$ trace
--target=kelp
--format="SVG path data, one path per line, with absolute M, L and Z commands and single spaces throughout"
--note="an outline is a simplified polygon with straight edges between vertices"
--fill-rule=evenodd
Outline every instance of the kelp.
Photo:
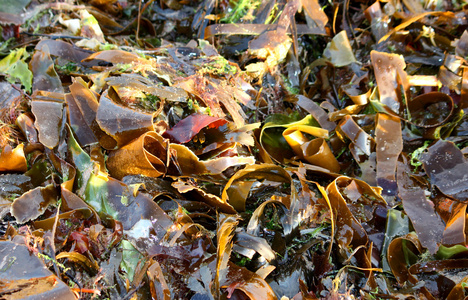
M 429 148 L 427 153 L 423 155 L 422 159 L 424 166 L 424 168 L 430 179 L 430 183 L 436 186 L 444 194 L 455 199 L 463 202 L 467 200 L 467 190 L 466 186 L 467 176 L 464 171 L 465 166 L 467 163 L 461 151 L 452 143 L 447 141 L 440 140 Z
M 32 90 L 34 91 L 38 90 L 51 92 L 64 93 L 62 83 L 55 70 L 54 65 L 49 53 L 47 47 L 44 47 L 43 50 L 37 50 L 33 56 L 30 63 L 33 74 L 33 83 Z
M 401 124 L 399 119 L 385 114 L 378 114 L 376 130 L 376 177 L 378 185 L 383 188 L 383 193 L 386 195 L 394 195 L 397 190 L 395 174 L 396 166 L 398 157 L 403 149 L 402 133 L 401 128 Z
M 433 15 L 435 16 L 444 14 L 444 12 L 432 11 L 434 12 L 422 12 L 414 15 L 409 18 L 391 30 L 391 31 L 381 38 L 380 37 L 379 43 L 384 41 L 387 39 L 393 34 L 405 28 L 415 22 L 427 16 Z
M 178 82 L 175 86 L 180 88 L 189 93 L 196 95 L 210 110 L 214 117 L 222 118 L 226 116 L 222 108 L 223 107 L 228 111 L 233 121 L 238 128 L 244 125 L 245 114 L 234 95 L 229 93 L 229 87 L 223 82 L 218 82 L 214 79 L 210 80 L 199 75 L 192 75 Z M 248 97 L 243 103 L 245 106 L 250 99 Z
M 12 216 L 14 216 L 18 223 L 25 223 L 28 221 L 35 219 L 39 216 L 43 214 L 50 204 L 54 203 L 57 199 L 56 192 L 53 185 L 49 185 L 43 188 L 39 187 L 31 190 L 25 193 L 13 201 L 11 208 L 11 212 Z
M 252 184 L 246 183 L 249 180 L 255 179 L 260 180 L 265 180 L 290 183 L 291 179 L 290 175 L 283 169 L 273 164 L 262 164 L 260 165 L 252 165 L 248 166 L 234 174 L 225 185 L 222 192 L 222 198 L 225 202 L 228 198 L 230 203 L 237 211 L 241 211 L 245 209 L 245 202 Z
M 220 282 L 227 278 L 227 266 L 232 249 L 232 239 L 234 230 L 238 223 L 235 216 L 231 216 L 220 214 L 218 218 L 217 243 L 217 252 L 216 269 L 214 281 L 215 297 L 219 298 Z
M 464 112 L 455 105 L 453 98 L 446 94 L 437 92 L 430 92 L 413 98 L 408 104 L 408 118 L 407 122 L 416 126 L 421 132 L 423 137 L 433 139 L 449 136 L 455 126 L 463 116 Z
M 265 120 L 266 122 L 262 129 L 259 137 L 261 145 L 267 152 L 270 156 L 280 162 L 290 158 L 295 154 L 302 156 L 305 156 L 301 147 L 309 140 L 302 133 L 306 133 L 318 138 L 328 138 L 328 130 L 320 128 L 317 121 L 310 115 L 306 116 L 304 119 L 297 121 L 293 118 L 285 115 L 278 114 L 276 115 L 271 115 Z M 285 131 L 281 129 L 285 127 Z
M 357 202 L 364 206 L 377 204 L 382 205 L 386 205 L 385 200 L 380 196 L 380 192 L 373 189 L 364 182 L 355 180 L 353 181 L 344 177 L 339 177 L 327 187 L 327 192 L 329 196 L 331 207 L 334 211 L 337 232 L 335 238 L 344 252 L 351 245 L 355 248 L 361 245 L 365 245 L 368 240 L 367 234 L 361 224 L 363 222 L 368 222 L 372 217 L 352 206 L 348 209 L 347 201 Z M 347 189 L 340 193 L 339 188 L 346 188 Z
M 180 179 L 176 182 L 172 183 L 172 185 L 176 190 L 182 194 L 189 193 L 190 197 L 195 199 L 199 198 L 202 201 L 218 209 L 222 212 L 232 214 L 236 212 L 234 208 L 226 199 L 222 199 L 215 195 L 208 193 L 203 189 L 195 185 L 195 183 L 188 182 L 184 182 Z
M 397 176 L 399 195 L 406 213 L 410 219 L 415 230 L 422 245 L 429 250 L 431 254 L 435 254 L 437 252 L 438 246 L 441 240 L 443 231 L 445 227 L 442 221 L 435 211 L 433 202 L 427 200 L 423 189 L 421 189 L 416 180 L 410 177 L 411 172 L 406 159 L 402 162 L 398 162 L 397 169 Z
M 78 299 L 68 286 L 48 269 L 42 260 L 35 254 L 30 253 L 27 246 L 10 241 L 0 241 L 0 250 L 3 254 L 5 263 L 0 271 L 0 279 L 2 286 L 0 293 L 3 297 L 40 299 L 42 297 L 57 297 L 63 299 Z
M 38 140 L 45 146 L 51 149 L 58 145 L 61 133 L 65 119 L 63 101 L 64 103 L 63 94 L 38 91 L 33 100 L 31 106 L 31 110 L 35 117 L 35 123 L 34 123 L 39 135 Z
M 468 82 L 466 68 L 467 23 L 462 4 L 452 2 L 335 2 L 322 7 L 320 1 L 150 1 L 139 6 L 135 2 L 91 1 L 85 6 L 66 3 L 38 5 L 34 2 L 18 5 L 6 0 L 14 12 L 0 12 L 3 39 L 0 43 L 0 129 L 2 149 L 0 155 L 0 243 L 8 254 L 0 273 L 24 272 L 24 263 L 10 260 L 13 256 L 53 271 L 38 275 L 1 278 L 0 298 L 35 297 L 137 299 L 240 299 L 399 298 L 458 299 L 465 296 L 467 258 L 465 177 L 468 127 L 466 114 Z
M 458 203 L 454 205 L 450 219 L 446 223 L 445 229 L 443 233 L 442 244 L 448 247 L 459 245 L 466 245 L 466 236 L 465 229 L 466 223 L 465 219 L 466 209 L 466 204 Z
M 138 136 L 148 131 L 153 130 L 153 114 L 144 113 L 123 106 L 110 99 L 109 91 L 105 90 L 101 95 L 96 114 L 96 121 L 100 128 L 117 142 L 117 148 L 127 144 L 134 139 L 134 136 Z
M 290 39 L 287 34 L 287 31 L 291 24 L 291 19 L 296 13 L 300 6 L 299 1 L 290 1 L 285 5 L 281 14 L 278 19 L 277 27 L 273 30 L 263 32 L 260 35 L 249 41 L 248 53 L 254 57 L 265 60 L 265 68 L 272 68 L 284 60 L 290 47 L 297 38 L 293 26 L 292 29 L 293 39 Z M 246 68 L 249 73 L 249 65 Z
M 12 200 L 34 188 L 33 184 L 30 177 L 22 174 L 2 174 L 0 177 L 0 181 L 2 188 L 0 191 L 0 215 L 3 219 L 10 211 Z
M 80 77 L 78 78 L 71 78 L 73 83 L 69 86 L 70 92 L 65 97 L 68 107 L 68 113 L 71 127 L 78 140 L 82 146 L 87 146 L 92 144 L 98 142 L 106 149 L 112 149 L 115 147 L 116 141 L 102 130 L 97 122 L 96 117 L 99 106 L 97 95 L 90 90 L 86 82 Z
M 402 85 L 404 93 L 408 89 L 407 76 L 406 72 L 403 70 L 406 68 L 406 64 L 402 56 L 396 54 L 392 54 L 374 51 L 370 53 L 379 92 L 380 101 L 394 111 L 398 113 L 401 108 L 401 94 L 397 93 L 399 85 Z
M 187 102 L 187 96 L 186 92 L 182 89 L 170 86 L 160 86 L 155 84 L 150 80 L 140 75 L 136 74 L 122 74 L 118 77 L 110 77 L 105 79 L 107 83 L 111 86 L 116 87 L 123 87 L 132 91 L 146 92 L 169 101 L 180 102 Z M 163 71 L 158 69 L 155 75 L 159 77 L 162 81 L 166 81 L 170 84 L 172 83 L 172 79 L 168 75 L 160 74 L 158 73 Z M 168 72 L 175 73 L 175 69 L 174 71 L 171 67 Z
M 214 24 L 207 27 L 204 32 L 204 38 L 208 39 L 214 36 L 219 35 L 258 35 L 266 31 L 275 30 L 276 25 L 268 24 Z M 296 24 L 297 34 L 324 34 L 323 30 L 319 28 L 311 28 L 305 24 Z
M 418 240 L 416 235 L 414 233 L 410 233 L 404 236 L 394 239 L 390 244 L 388 249 L 387 258 L 392 272 L 400 284 L 408 283 L 418 290 L 418 295 L 420 293 L 427 297 L 431 297 L 425 287 L 417 287 L 418 279 L 409 270 L 410 266 L 416 262 L 417 256 L 422 250 L 421 245 Z
M 148 60 L 142 58 L 136 54 L 125 51 L 119 50 L 107 50 L 94 53 L 82 60 L 84 62 L 89 62 L 95 60 L 100 60 L 108 62 L 116 65 L 119 64 L 136 64 L 140 63 L 144 65 L 148 63 Z
M 141 135 L 138 139 L 125 146 L 120 149 L 110 153 L 107 163 L 109 169 L 112 176 L 116 178 L 120 179 L 127 175 L 141 175 L 155 177 L 161 176 L 166 173 L 168 156 L 167 151 L 167 145 L 161 136 L 154 132 L 150 131 Z
M 24 146 L 25 145 L 21 144 L 16 147 L 13 150 L 10 145 L 6 145 L 2 150 L 0 154 L 0 171 L 3 172 L 7 171 L 12 172 L 18 171 L 19 172 L 23 172 L 27 171 L 27 162 L 25 156 L 24 150 Z
M 245 248 L 254 252 L 248 251 L 250 260 L 252 259 L 255 253 L 255 252 L 265 258 L 268 262 L 272 262 L 276 258 L 276 254 L 271 248 L 271 247 L 264 238 L 261 238 L 253 235 L 246 232 L 236 232 L 235 237 L 235 242 L 233 246 L 233 250 L 244 255 L 246 254 Z M 258 275 L 258 269 L 257 272 Z
M 346 115 L 339 124 L 339 130 L 336 131 L 341 140 L 345 143 L 347 139 L 351 140 L 348 147 L 355 161 L 359 164 L 361 173 L 361 179 L 372 185 L 376 185 L 376 155 L 374 151 L 375 147 L 375 142 L 374 138 L 365 132 L 354 120 L 350 115 Z
M 336 67 L 342 67 L 356 62 L 350 43 L 347 36 L 346 31 L 342 31 L 335 36 L 325 49 L 324 52 L 325 57 L 329 59 L 332 64 Z
M 49 55 L 58 57 L 58 58 L 78 64 L 82 64 L 85 66 L 90 66 L 85 63 L 82 63 L 82 61 L 91 54 L 91 51 L 80 48 L 75 46 L 71 44 L 60 40 L 44 39 L 39 42 L 36 46 L 36 51 L 42 51 L 47 48 Z

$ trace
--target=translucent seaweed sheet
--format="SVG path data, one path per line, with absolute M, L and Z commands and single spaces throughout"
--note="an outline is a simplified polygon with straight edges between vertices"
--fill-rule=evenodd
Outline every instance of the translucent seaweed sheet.
M 3 1 L 0 5 L 0 248 L 0 298 L 121 299 L 408 299 L 462 299 L 468 296 L 466 271 L 468 258 L 466 226 L 468 191 L 468 119 L 465 114 L 468 101 L 467 45 L 468 41 L 466 7 L 456 1 L 328 2 L 314 0 L 268 1 L 95 1 L 39 4 L 33 1 Z

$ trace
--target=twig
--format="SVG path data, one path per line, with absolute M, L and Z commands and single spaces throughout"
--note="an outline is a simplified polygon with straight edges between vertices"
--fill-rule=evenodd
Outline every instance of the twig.
M 149 5 L 151 5 L 154 1 L 155 0 L 150 0 L 145 4 L 141 10 L 139 8 L 139 13 L 137 17 L 137 18 L 134 19 L 123 28 L 120 30 L 116 32 L 112 32 L 107 34 L 108 35 L 113 36 L 121 34 L 127 30 L 136 22 L 138 22 L 137 29 L 137 38 L 138 36 L 139 26 L 141 15 L 145 12 Z M 140 4 L 141 6 L 141 2 L 140 0 Z
M 141 9 L 142 0 L 139 0 L 138 15 L 137 23 L 136 40 L 138 44 L 139 38 L 139 32 L 140 28 L 141 14 L 142 14 Z
M 21 34 L 24 34 L 30 36 L 39 36 L 48 37 L 51 39 L 88 39 L 90 38 L 78 36 L 60 35 L 42 34 L 33 33 L 25 32 L 21 32 Z
M 133 294 L 135 294 L 144 284 L 144 282 L 143 282 L 141 283 L 136 287 L 131 289 L 130 289 L 128 293 L 123 297 L 123 300 L 127 300 L 132 298 Z

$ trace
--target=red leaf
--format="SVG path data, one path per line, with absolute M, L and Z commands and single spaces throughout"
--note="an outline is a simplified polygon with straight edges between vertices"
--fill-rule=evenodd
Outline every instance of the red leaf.
M 78 232 L 74 231 L 76 232 L 71 233 L 69 239 L 71 241 L 75 241 L 76 243 L 75 247 L 75 251 L 80 253 L 81 254 L 85 253 L 89 248 L 89 242 L 87 236 L 82 233 Z
M 238 282 L 234 282 L 230 284 L 226 289 L 228 293 L 227 298 L 230 299 L 236 289 L 237 288 L 242 285 Z
M 19 33 L 20 25 L 10 24 L 8 25 L 6 25 L 0 26 L 1 27 L 3 28 L 2 33 L 1 32 L 2 37 L 5 41 L 12 37 L 19 38 Z
M 169 138 L 171 142 L 180 143 L 184 143 L 188 142 L 205 127 L 213 128 L 217 128 L 227 123 L 227 120 L 202 114 L 192 114 L 179 122 L 169 130 L 166 131 L 163 135 L 164 137 Z

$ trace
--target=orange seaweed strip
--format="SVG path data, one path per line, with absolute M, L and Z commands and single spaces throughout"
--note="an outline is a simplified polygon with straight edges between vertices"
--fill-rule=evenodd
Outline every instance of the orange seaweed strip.
M 392 35 L 397 32 L 405 28 L 415 22 L 427 16 L 432 15 L 436 16 L 439 15 L 444 14 L 444 12 L 439 11 L 436 11 L 432 12 L 427 12 L 416 15 L 403 22 L 388 33 L 379 40 L 378 43 L 380 43 L 386 40 Z
M 75 293 L 86 293 L 98 295 L 101 295 L 101 293 L 100 291 L 96 289 L 78 288 L 71 288 L 71 290 Z

